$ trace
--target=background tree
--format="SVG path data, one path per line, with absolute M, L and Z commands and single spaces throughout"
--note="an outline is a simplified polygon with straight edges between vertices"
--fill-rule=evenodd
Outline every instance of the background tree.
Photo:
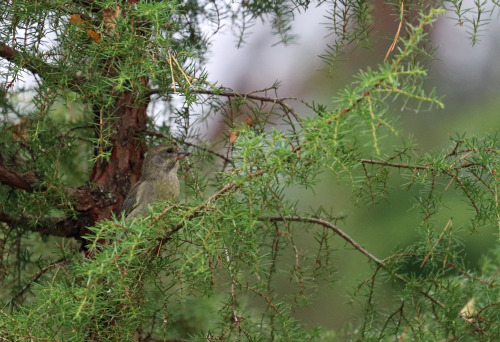
M 340 333 L 307 327 L 292 316 L 295 310 L 311 300 L 321 280 L 334 281 L 336 249 L 348 246 L 366 258 L 374 270 L 371 276 L 353 289 L 353 299 L 360 302 L 364 315 L 345 332 L 346 339 L 373 340 L 494 340 L 500 336 L 497 282 L 499 249 L 485 256 L 480 270 L 470 270 L 452 219 L 438 216 L 450 191 L 460 195 L 471 210 L 469 229 L 480 230 L 500 224 L 498 202 L 498 137 L 480 139 L 459 134 L 446 151 L 414 151 L 411 141 L 400 142 L 394 116 L 389 114 L 395 108 L 441 108 L 441 99 L 422 86 L 433 50 L 427 35 L 435 19 L 444 12 L 442 3 L 391 3 L 400 25 L 383 64 L 359 72 L 352 83 L 339 92 L 331 106 L 279 97 L 278 83 L 244 95 L 207 80 L 204 53 L 223 23 L 232 24 L 242 44 L 255 20 L 270 20 L 274 32 L 284 44 L 294 39 L 290 33 L 295 13 L 309 8 L 310 2 L 246 2 L 235 5 L 222 2 L 124 1 L 12 1 L 0 4 L 0 52 L 3 78 L 0 165 L 0 216 L 3 290 L 0 335 L 6 340 L 174 340 L 178 338 L 213 340 L 329 340 Z M 314 192 L 322 173 L 352 184 L 351 200 L 365 206 L 379 203 L 395 185 L 409 191 L 423 219 L 417 228 L 422 238 L 409 247 L 388 246 L 388 256 L 376 256 L 341 229 L 345 218 L 318 206 L 311 209 L 292 193 L 296 188 Z M 184 182 L 183 203 L 158 203 L 147 217 L 126 221 L 116 216 L 129 188 L 138 180 L 145 150 L 169 138 L 192 147 L 194 153 L 181 171 Z M 370 2 L 323 2 L 329 29 L 335 34 L 335 43 L 327 46 L 322 58 L 335 74 L 335 60 L 346 45 L 369 42 L 373 16 Z M 485 15 L 494 13 L 496 4 L 476 3 L 476 9 L 464 9 L 461 2 L 444 3 L 469 30 L 474 43 Z M 203 125 L 212 117 L 222 118 L 220 140 L 206 142 Z M 83 259 L 78 251 L 83 244 L 92 256 Z M 388 303 L 382 299 L 389 286 L 394 296 Z M 152 104 L 162 107 L 162 115 L 152 116 Z

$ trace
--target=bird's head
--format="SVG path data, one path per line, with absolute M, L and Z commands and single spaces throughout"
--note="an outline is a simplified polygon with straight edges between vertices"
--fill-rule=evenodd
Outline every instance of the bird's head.
M 143 166 L 143 173 L 158 172 L 159 170 L 168 172 L 173 169 L 177 170 L 178 166 L 178 160 L 182 159 L 190 154 L 190 152 L 181 149 L 180 145 L 175 142 L 170 142 L 170 143 L 159 145 L 152 148 L 146 154 Z

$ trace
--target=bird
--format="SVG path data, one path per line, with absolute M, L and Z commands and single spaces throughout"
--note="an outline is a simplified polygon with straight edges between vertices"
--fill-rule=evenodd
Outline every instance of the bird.
M 168 143 L 159 145 L 152 148 L 147 152 L 143 163 L 141 175 L 139 181 L 131 188 L 122 205 L 121 212 L 127 219 L 137 217 L 143 215 L 147 212 L 148 205 L 164 200 L 178 201 L 180 191 L 180 187 L 177 172 L 179 165 L 179 161 L 191 153 L 181 149 L 180 145 L 175 142 Z

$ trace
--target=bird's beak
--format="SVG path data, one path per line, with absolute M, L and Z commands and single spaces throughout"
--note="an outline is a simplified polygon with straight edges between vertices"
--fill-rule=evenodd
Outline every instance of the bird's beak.
M 177 159 L 178 160 L 182 159 L 187 156 L 190 155 L 190 152 L 188 151 L 181 150 L 177 152 L 176 160 Z

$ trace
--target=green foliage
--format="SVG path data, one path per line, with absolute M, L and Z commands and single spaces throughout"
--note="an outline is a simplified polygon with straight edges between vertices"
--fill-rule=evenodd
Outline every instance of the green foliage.
M 500 338 L 497 273 L 500 263 L 499 247 L 484 255 L 479 271 L 470 268 L 460 234 L 464 230 L 478 231 L 499 225 L 500 211 L 498 204 L 499 144 L 497 135 L 481 139 L 460 135 L 452 139 L 450 150 L 418 152 L 410 141 L 394 147 L 394 138 L 401 134 L 393 115 L 394 107 L 414 110 L 443 108 L 442 98 L 422 86 L 428 71 L 426 62 L 432 55 L 428 33 L 437 17 L 447 12 L 435 4 L 392 4 L 408 18 L 388 61 L 361 71 L 333 99 L 332 104 L 307 104 L 301 113 L 290 104 L 295 100 L 278 97 L 278 84 L 244 95 L 207 82 L 203 56 L 210 41 L 202 26 L 221 25 L 221 18 L 229 18 L 242 40 L 255 20 L 270 20 L 274 33 L 287 44 L 295 12 L 308 9 L 309 2 L 255 1 L 232 6 L 222 2 L 142 1 L 127 5 L 110 1 L 10 1 L 0 5 L 0 41 L 19 51 L 13 55 L 1 45 L 5 80 L 0 127 L 0 242 L 1 259 L 0 278 L 3 284 L 0 336 L 5 340 L 46 339 L 85 341 L 174 340 L 327 341 L 342 333 L 305 325 L 295 312 L 312 303 L 324 280 L 335 284 L 336 254 L 347 245 L 370 263 L 372 275 L 352 290 L 352 301 L 364 311 L 341 338 L 368 341 L 432 341 L 436 340 L 493 341 Z M 112 158 L 121 144 L 146 142 L 152 146 L 166 137 L 193 147 L 193 154 L 181 170 L 185 199 L 182 203 L 157 203 L 145 217 L 126 220 L 110 214 L 122 194 L 94 175 L 123 161 Z M 416 227 L 402 227 L 420 232 L 420 239 L 409 246 L 389 247 L 391 254 L 381 260 L 340 228 L 345 219 L 328 208 L 310 207 L 292 191 L 316 191 L 323 175 L 333 175 L 338 182 L 351 184 L 353 203 L 373 206 L 388 198 L 395 182 L 412 197 L 422 222 Z M 326 2 L 328 26 L 337 37 L 322 58 L 331 63 L 346 44 L 368 42 L 373 16 L 371 5 L 366 2 Z M 443 221 L 439 215 L 448 204 L 443 197 L 452 190 L 468 208 L 466 227 L 455 227 L 453 217 Z M 86 252 L 83 258 L 65 223 L 96 216 L 97 207 L 111 218 L 84 226 Z M 136 114 L 151 104 L 152 99 L 166 108 L 163 118 L 123 128 L 124 109 Z M 11 89 L 26 69 L 34 73 L 38 83 L 30 90 L 32 105 L 18 105 L 23 89 Z M 223 138 L 212 144 L 203 141 L 202 126 L 214 114 L 223 119 Z M 485 5 L 478 2 L 477 16 L 471 19 L 473 42 L 477 40 Z M 77 191 L 92 190 L 92 204 L 79 199 Z M 462 23 L 467 12 L 461 9 L 461 2 L 451 2 Z M 118 173 L 116 182 L 132 176 Z M 22 31 L 26 38 L 13 39 Z

